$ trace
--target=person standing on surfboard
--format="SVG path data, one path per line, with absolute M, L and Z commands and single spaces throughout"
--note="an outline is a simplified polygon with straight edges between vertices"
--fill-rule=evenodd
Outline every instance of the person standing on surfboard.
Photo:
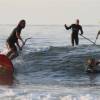
M 74 41 L 76 44 L 77 46 L 79 44 L 79 40 L 78 35 L 80 29 L 81 33 L 80 35 L 84 34 L 83 33 L 83 30 L 81 25 L 79 25 L 79 19 L 77 19 L 75 24 L 73 24 L 68 27 L 66 24 L 64 25 L 67 30 L 72 29 L 71 40 L 72 46 L 74 46 Z
M 19 41 L 17 40 L 21 40 L 22 44 L 24 44 L 24 42 L 20 35 L 23 28 L 24 29 L 25 28 L 25 24 L 26 24 L 25 20 L 21 20 L 18 24 L 17 27 L 14 28 L 11 34 L 8 38 L 6 42 L 6 45 L 9 51 L 7 54 L 6 54 L 8 58 L 12 59 L 18 56 L 18 54 L 16 44 L 20 50 L 22 49 L 20 45 L 19 46 Z

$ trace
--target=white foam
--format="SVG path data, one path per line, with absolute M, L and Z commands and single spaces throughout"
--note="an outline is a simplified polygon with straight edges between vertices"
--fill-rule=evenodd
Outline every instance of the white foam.
M 39 100 L 49 100 L 51 96 L 50 94 L 45 95 L 44 93 L 44 95 L 40 95 L 39 98 Z
M 12 89 L 8 89 L 5 93 L 6 96 L 14 96 L 15 94 Z
M 60 100 L 72 100 L 74 98 L 70 95 L 66 96 L 60 97 Z
M 93 100 L 93 97 L 91 95 L 87 94 L 83 96 L 80 96 L 80 100 Z

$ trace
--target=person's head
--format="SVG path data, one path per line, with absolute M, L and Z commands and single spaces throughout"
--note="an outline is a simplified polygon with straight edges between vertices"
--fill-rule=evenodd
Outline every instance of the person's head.
M 87 60 L 87 64 L 90 66 L 95 66 L 96 64 L 96 60 L 93 58 L 91 58 Z
M 79 25 L 79 19 L 76 19 L 76 24 Z
M 26 22 L 24 19 L 22 20 L 20 20 L 18 24 L 18 27 L 25 28 Z

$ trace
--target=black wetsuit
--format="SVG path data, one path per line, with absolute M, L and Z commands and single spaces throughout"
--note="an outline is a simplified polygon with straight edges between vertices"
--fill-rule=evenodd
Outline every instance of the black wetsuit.
M 8 36 L 7 42 L 10 48 L 15 49 L 13 50 L 17 51 L 17 49 L 15 45 L 15 44 L 18 40 L 17 35 L 16 37 L 16 33 L 20 33 L 22 29 L 23 28 L 17 27 L 15 28 L 14 29 L 9 37 Z
M 73 24 L 72 25 L 68 27 L 66 25 L 65 27 L 67 30 L 72 29 L 71 41 L 73 46 L 74 46 L 74 40 L 77 46 L 79 44 L 79 40 L 78 35 L 80 29 L 82 35 L 83 33 L 82 26 L 81 25 Z

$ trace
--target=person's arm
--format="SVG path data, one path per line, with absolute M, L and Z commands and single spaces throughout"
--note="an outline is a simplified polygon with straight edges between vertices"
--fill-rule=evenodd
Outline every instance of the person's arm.
M 64 28 L 68 30 L 72 28 L 72 25 L 68 27 L 65 23 L 64 27 L 65 26 L 66 27 Z
M 22 49 L 19 44 L 18 39 L 16 43 L 18 47 L 20 50 Z
M 100 36 L 100 31 L 99 29 L 96 39 L 98 39 L 99 34 Z
M 24 45 L 24 42 L 20 35 L 20 33 L 16 32 L 16 35 L 19 40 L 21 40 L 21 41 Z
M 80 30 L 81 34 L 80 35 L 84 34 L 83 33 L 83 30 L 81 25 L 80 27 Z

